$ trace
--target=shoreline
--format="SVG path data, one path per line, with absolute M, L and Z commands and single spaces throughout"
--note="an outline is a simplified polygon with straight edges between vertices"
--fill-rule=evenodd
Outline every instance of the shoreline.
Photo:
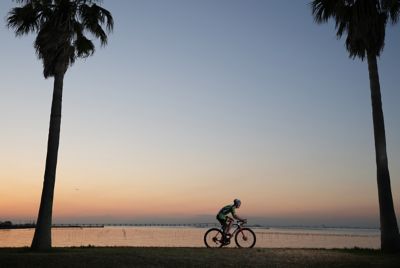
M 103 228 L 106 226 L 102 224 L 55 224 L 57 225 L 53 225 L 52 228 Z M 0 224 L 0 230 L 4 230 L 21 229 L 32 229 L 36 228 L 36 225 L 34 224 L 15 224 L 17 225 L 1 226 Z

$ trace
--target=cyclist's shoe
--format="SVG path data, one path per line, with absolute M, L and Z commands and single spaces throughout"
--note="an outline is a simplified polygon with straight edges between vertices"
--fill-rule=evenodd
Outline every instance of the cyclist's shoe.
M 230 243 L 230 239 L 226 238 L 224 238 L 222 242 L 223 245 L 226 246 L 224 245 L 229 245 Z
M 223 239 L 222 237 L 222 241 L 223 245 L 227 245 L 231 243 L 230 242 L 231 234 L 224 234 Z

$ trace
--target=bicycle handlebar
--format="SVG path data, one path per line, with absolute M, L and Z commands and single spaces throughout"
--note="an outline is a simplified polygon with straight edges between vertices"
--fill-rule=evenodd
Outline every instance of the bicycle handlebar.
M 234 224 L 241 225 L 248 223 L 247 222 L 247 220 L 239 220 L 235 219 L 237 220 L 231 219 L 230 219 L 232 222 L 235 221 L 237 222 Z

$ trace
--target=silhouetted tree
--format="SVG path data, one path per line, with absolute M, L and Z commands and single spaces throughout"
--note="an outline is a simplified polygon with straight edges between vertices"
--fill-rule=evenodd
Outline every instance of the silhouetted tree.
M 31 247 L 36 250 L 51 249 L 51 233 L 53 201 L 60 131 L 63 83 L 64 76 L 69 66 L 73 64 L 77 58 L 85 58 L 94 54 L 95 46 L 86 36 L 88 33 L 99 39 L 102 46 L 107 45 L 107 35 L 105 30 L 109 33 L 113 28 L 113 19 L 110 12 L 96 4 L 97 0 L 16 0 L 20 5 L 9 12 L 7 19 L 8 27 L 14 29 L 16 36 L 32 33 L 37 34 L 34 44 L 38 57 L 42 60 L 45 78 L 54 77 L 54 83 L 50 122 L 45 170 L 42 194 L 36 227 Z M 105 25 L 106 29 L 101 28 Z
M 400 0 L 315 0 L 311 2 L 312 12 L 314 18 L 317 23 L 325 23 L 330 19 L 334 20 L 338 38 L 345 35 L 346 39 L 345 44 L 351 58 L 367 59 L 368 65 L 372 106 L 377 172 L 377 180 L 379 201 L 381 234 L 381 248 L 383 251 L 392 252 L 400 250 L 400 237 L 393 203 L 387 157 L 385 131 L 380 88 L 377 60 L 383 50 L 384 44 L 386 26 L 389 19 L 394 23 L 398 20 Z

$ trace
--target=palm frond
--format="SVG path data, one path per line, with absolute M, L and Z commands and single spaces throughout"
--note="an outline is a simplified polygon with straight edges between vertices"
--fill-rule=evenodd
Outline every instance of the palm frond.
M 95 51 L 95 47 L 92 41 L 86 38 L 85 36 L 81 35 L 82 36 L 78 36 L 74 42 L 74 45 L 76 56 L 79 57 L 85 58 L 91 56 Z
M 383 9 L 387 11 L 389 14 L 391 22 L 394 24 L 398 22 L 400 18 L 400 0 L 382 0 L 382 5 Z
M 315 0 L 311 2 L 312 13 L 314 17 L 315 22 L 320 24 L 321 23 L 325 23 L 330 19 L 335 17 L 338 11 L 337 9 L 338 3 L 342 1 L 332 0 Z
M 102 46 L 106 45 L 108 40 L 107 39 L 107 34 L 103 29 L 101 25 L 106 25 L 107 32 L 112 32 L 114 24 L 113 19 L 110 12 L 99 6 L 95 4 L 90 5 L 84 4 L 80 6 L 78 13 L 82 21 L 83 27 L 97 38 L 100 40 Z
M 18 36 L 30 33 L 31 32 L 35 32 L 39 28 L 38 15 L 39 17 L 38 10 L 30 3 L 24 5 L 26 6 L 13 8 L 9 13 L 7 19 L 7 27 L 15 29 L 15 34 Z
M 394 1 L 399 2 L 400 0 L 315 0 L 311 2 L 312 13 L 316 23 L 326 23 L 329 19 L 333 20 L 335 24 L 336 34 L 339 39 L 346 34 L 345 46 L 349 53 L 350 57 L 359 57 L 363 60 L 368 52 L 374 53 L 374 55 L 379 56 L 384 46 L 385 30 L 388 16 L 386 11 L 382 7 L 384 1 Z
M 114 21 L 112 16 L 110 12 L 107 10 L 101 7 L 96 5 L 96 6 L 99 10 L 99 12 L 101 15 L 101 22 L 106 24 L 106 28 L 109 33 L 113 31 L 114 25 Z
M 95 51 L 95 47 L 92 41 L 85 36 L 88 33 L 92 34 L 95 38 L 99 39 L 102 46 L 106 45 L 108 40 L 107 36 L 113 29 L 114 23 L 113 18 L 110 12 L 96 4 L 102 2 L 101 0 L 14 0 L 22 6 L 13 8 L 9 13 L 7 20 L 8 27 L 15 30 L 16 35 L 21 35 L 36 32 L 37 36 L 35 40 L 34 45 L 38 58 L 42 60 L 45 77 L 53 76 L 57 73 L 66 71 L 69 65 L 73 64 L 77 58 L 85 58 L 91 56 Z M 101 27 L 104 26 L 105 30 Z

